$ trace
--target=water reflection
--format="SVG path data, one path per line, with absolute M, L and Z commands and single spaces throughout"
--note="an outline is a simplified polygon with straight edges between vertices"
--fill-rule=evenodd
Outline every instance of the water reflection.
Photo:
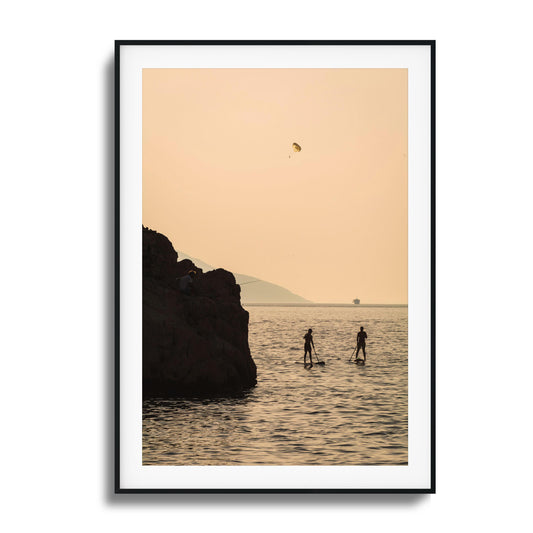
M 250 309 L 250 345 L 258 370 L 258 386 L 236 397 L 145 400 L 143 407 L 143 464 L 239 465 L 266 464 L 407 464 L 407 308 L 381 308 L 360 310 L 348 308 L 293 308 L 255 307 Z M 369 333 L 368 365 L 362 366 L 346 363 L 353 347 L 354 326 L 361 323 Z M 303 355 L 299 332 L 313 326 L 317 349 L 327 365 L 304 368 L 301 362 Z

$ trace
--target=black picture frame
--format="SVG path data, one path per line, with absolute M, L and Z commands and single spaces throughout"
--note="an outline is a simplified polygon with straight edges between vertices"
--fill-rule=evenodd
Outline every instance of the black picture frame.
M 436 493 L 436 423 L 435 418 L 436 378 L 435 371 L 436 349 L 436 313 L 435 309 L 436 285 L 435 281 L 436 227 L 436 161 L 436 106 L 436 40 L 116 40 L 115 45 L 115 306 L 115 402 L 114 406 L 115 442 L 115 464 L 114 489 L 116 494 L 129 494 L 150 493 L 165 494 L 246 493 L 281 494 L 302 493 L 349 493 L 353 494 Z M 341 46 L 360 47 L 364 46 L 381 47 L 428 47 L 430 56 L 430 122 L 429 126 L 430 136 L 430 196 L 429 200 L 430 218 L 430 305 L 430 373 L 429 377 L 430 401 L 429 410 L 430 414 L 429 435 L 430 448 L 429 477 L 430 481 L 429 486 L 396 488 L 323 488 L 319 487 L 297 488 L 176 488 L 128 487 L 122 482 L 121 459 L 121 361 L 121 262 L 121 196 L 124 187 L 121 178 L 121 59 L 124 47 L 137 47 L 159 47 L 214 46 L 221 47 L 244 46 Z

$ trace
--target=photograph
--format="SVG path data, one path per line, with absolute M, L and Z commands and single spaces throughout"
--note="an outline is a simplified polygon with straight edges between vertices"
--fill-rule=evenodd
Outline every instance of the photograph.
M 407 69 L 143 69 L 143 465 L 291 465 L 404 464 L 408 463 L 407 217 Z
M 408 2 L 216 2 L 35 2 L 5 2 L 2 31 L 4 83 L 0 84 L 4 231 L 2 352 L 4 521 L 20 533 L 51 529 L 56 533 L 93 531 L 228 533 L 327 532 L 349 528 L 381 533 L 448 533 L 450 529 L 523 531 L 530 524 L 533 466 L 529 426 L 533 361 L 528 337 L 533 296 L 531 238 L 533 84 L 531 19 L 525 3 Z M 505 352 L 496 343 L 495 330 L 507 332 Z
M 120 349 L 117 392 L 118 432 L 117 485 L 134 489 L 259 489 L 432 490 L 432 336 L 431 109 L 432 44 L 347 45 L 246 43 L 238 46 L 209 43 L 125 43 L 119 45 L 118 65 L 120 196 Z

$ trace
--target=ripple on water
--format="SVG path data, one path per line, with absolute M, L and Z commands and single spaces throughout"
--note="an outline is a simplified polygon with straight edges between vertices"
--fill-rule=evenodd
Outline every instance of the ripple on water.
M 251 307 L 250 314 L 249 338 L 251 351 L 258 370 L 258 385 L 242 398 L 146 400 L 143 405 L 143 464 L 258 465 L 407 464 L 407 308 L 313 308 Z M 321 356 L 326 362 L 325 366 L 314 365 L 311 369 L 293 363 L 295 359 L 302 360 L 295 352 L 304 348 L 295 344 L 311 326 Z M 366 366 L 346 364 L 354 348 L 353 339 L 359 325 L 364 325 L 369 335 Z

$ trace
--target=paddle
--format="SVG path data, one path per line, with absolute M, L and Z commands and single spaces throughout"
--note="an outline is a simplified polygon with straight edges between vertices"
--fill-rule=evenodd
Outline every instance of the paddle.
M 356 346 L 353 351 L 348 362 L 351 362 L 353 356 L 356 350 L 357 346 Z
M 317 355 L 316 350 L 314 347 L 313 345 L 313 347 L 317 361 L 317 364 L 323 366 L 325 365 L 325 362 L 324 361 L 320 361 L 318 357 L 318 353 Z

